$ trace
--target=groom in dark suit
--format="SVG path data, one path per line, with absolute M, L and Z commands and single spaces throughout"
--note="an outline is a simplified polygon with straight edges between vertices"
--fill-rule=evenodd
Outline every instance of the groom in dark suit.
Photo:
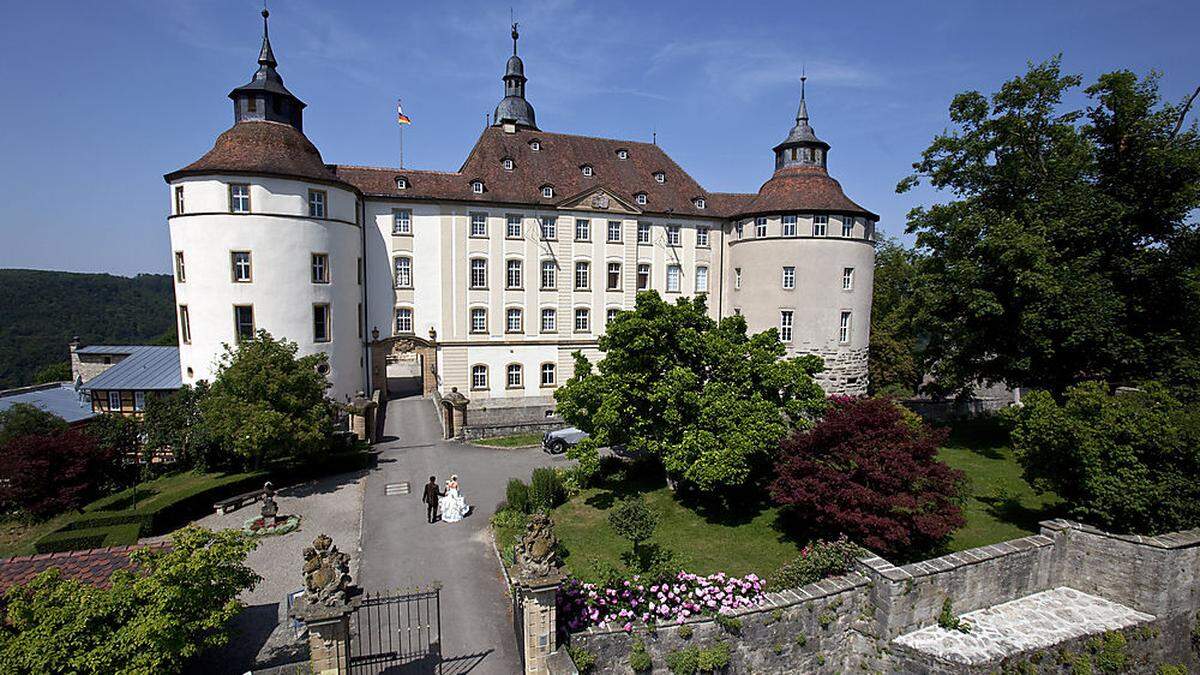
M 430 476 L 429 481 L 425 486 L 422 500 L 427 506 L 427 515 L 428 523 L 432 524 L 436 522 L 438 505 L 440 496 L 445 496 L 445 492 L 439 491 L 436 476 Z

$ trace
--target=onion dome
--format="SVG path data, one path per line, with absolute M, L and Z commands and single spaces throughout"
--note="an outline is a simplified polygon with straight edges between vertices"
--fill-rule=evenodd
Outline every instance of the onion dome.
M 262 11 L 263 21 L 263 39 L 258 60 L 259 67 L 252 77 L 251 81 L 231 91 L 228 97 L 234 101 L 235 122 L 258 120 L 265 120 L 286 123 L 302 131 L 302 112 L 306 105 L 290 92 L 284 85 L 283 80 L 276 69 L 278 64 L 269 41 L 268 22 L 269 12 L 264 7 Z
M 513 54 L 507 61 L 505 74 L 503 78 L 505 91 L 505 96 L 495 108 L 493 119 L 495 125 L 510 123 L 522 128 L 537 129 L 534 110 L 530 103 L 525 98 L 525 84 L 527 80 L 524 74 L 523 62 L 517 54 L 517 43 L 519 36 L 516 23 L 512 24 Z

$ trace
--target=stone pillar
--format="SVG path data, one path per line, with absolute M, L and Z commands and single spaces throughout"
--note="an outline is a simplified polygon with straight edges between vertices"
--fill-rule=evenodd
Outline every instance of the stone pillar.
M 350 669 L 349 655 L 350 617 L 357 605 L 357 598 L 340 607 L 302 606 L 294 612 L 294 617 L 303 621 L 307 626 L 311 671 L 316 675 L 349 675 Z
M 559 575 L 556 574 L 538 579 L 521 579 L 518 583 L 520 587 L 518 591 L 522 600 L 522 645 L 525 665 L 524 672 L 528 675 L 548 675 L 550 671 L 547 662 L 549 656 L 557 650 L 556 638 L 557 634 L 556 599 L 561 580 Z
M 376 406 L 375 402 L 367 398 L 363 392 L 358 392 L 356 398 L 349 404 L 348 409 L 350 417 L 350 429 L 359 440 L 364 440 L 368 442 L 373 442 L 374 416 Z
M 470 400 L 458 391 L 457 387 L 452 387 L 450 394 L 443 398 L 443 405 L 450 407 L 450 417 L 446 432 L 446 438 L 463 438 L 465 426 L 467 422 L 467 407 Z

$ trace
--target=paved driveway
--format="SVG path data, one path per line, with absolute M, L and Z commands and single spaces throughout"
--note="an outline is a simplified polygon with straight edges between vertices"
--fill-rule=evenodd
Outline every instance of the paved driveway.
M 527 481 L 534 467 L 567 464 L 565 458 L 546 455 L 538 449 L 492 449 L 444 441 L 433 401 L 421 397 L 392 400 L 388 405 L 384 435 L 395 439 L 376 446 L 381 450 L 378 467 L 367 475 L 364 487 L 360 561 L 358 583 L 371 593 L 402 587 L 442 582 L 442 634 L 443 672 L 510 675 L 521 672 L 512 626 L 510 603 L 487 531 L 488 521 L 510 478 L 517 477 Z M 428 524 L 420 492 L 431 474 L 442 484 L 452 474 L 458 474 L 463 494 L 475 511 L 461 522 Z M 409 482 L 412 490 L 406 495 L 386 495 L 385 484 Z

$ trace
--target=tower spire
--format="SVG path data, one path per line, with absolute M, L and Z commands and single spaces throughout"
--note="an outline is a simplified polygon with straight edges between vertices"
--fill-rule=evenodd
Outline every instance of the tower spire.
M 515 14 L 512 8 L 510 8 L 511 35 L 513 42 L 513 56 L 517 55 L 517 43 L 519 38 L 518 23 L 515 19 Z
M 508 122 L 520 127 L 537 129 L 533 108 L 525 98 L 525 84 L 527 80 L 524 74 L 524 65 L 517 53 L 517 45 L 519 37 L 519 25 L 515 20 L 515 15 L 510 15 L 512 19 L 511 28 L 511 35 L 513 42 L 513 53 L 508 59 L 503 78 L 505 95 L 496 108 L 492 123 L 498 126 Z
M 263 66 L 276 67 L 278 64 L 274 56 L 269 40 L 268 22 L 269 12 L 265 5 L 261 13 L 263 20 L 263 40 L 262 45 L 258 59 L 258 63 Z
M 809 119 L 805 97 L 805 91 L 806 75 L 804 70 L 802 67 L 802 75 L 800 79 L 801 83 L 801 98 L 797 112 L 796 121 L 798 125 L 802 120 L 806 121 Z

